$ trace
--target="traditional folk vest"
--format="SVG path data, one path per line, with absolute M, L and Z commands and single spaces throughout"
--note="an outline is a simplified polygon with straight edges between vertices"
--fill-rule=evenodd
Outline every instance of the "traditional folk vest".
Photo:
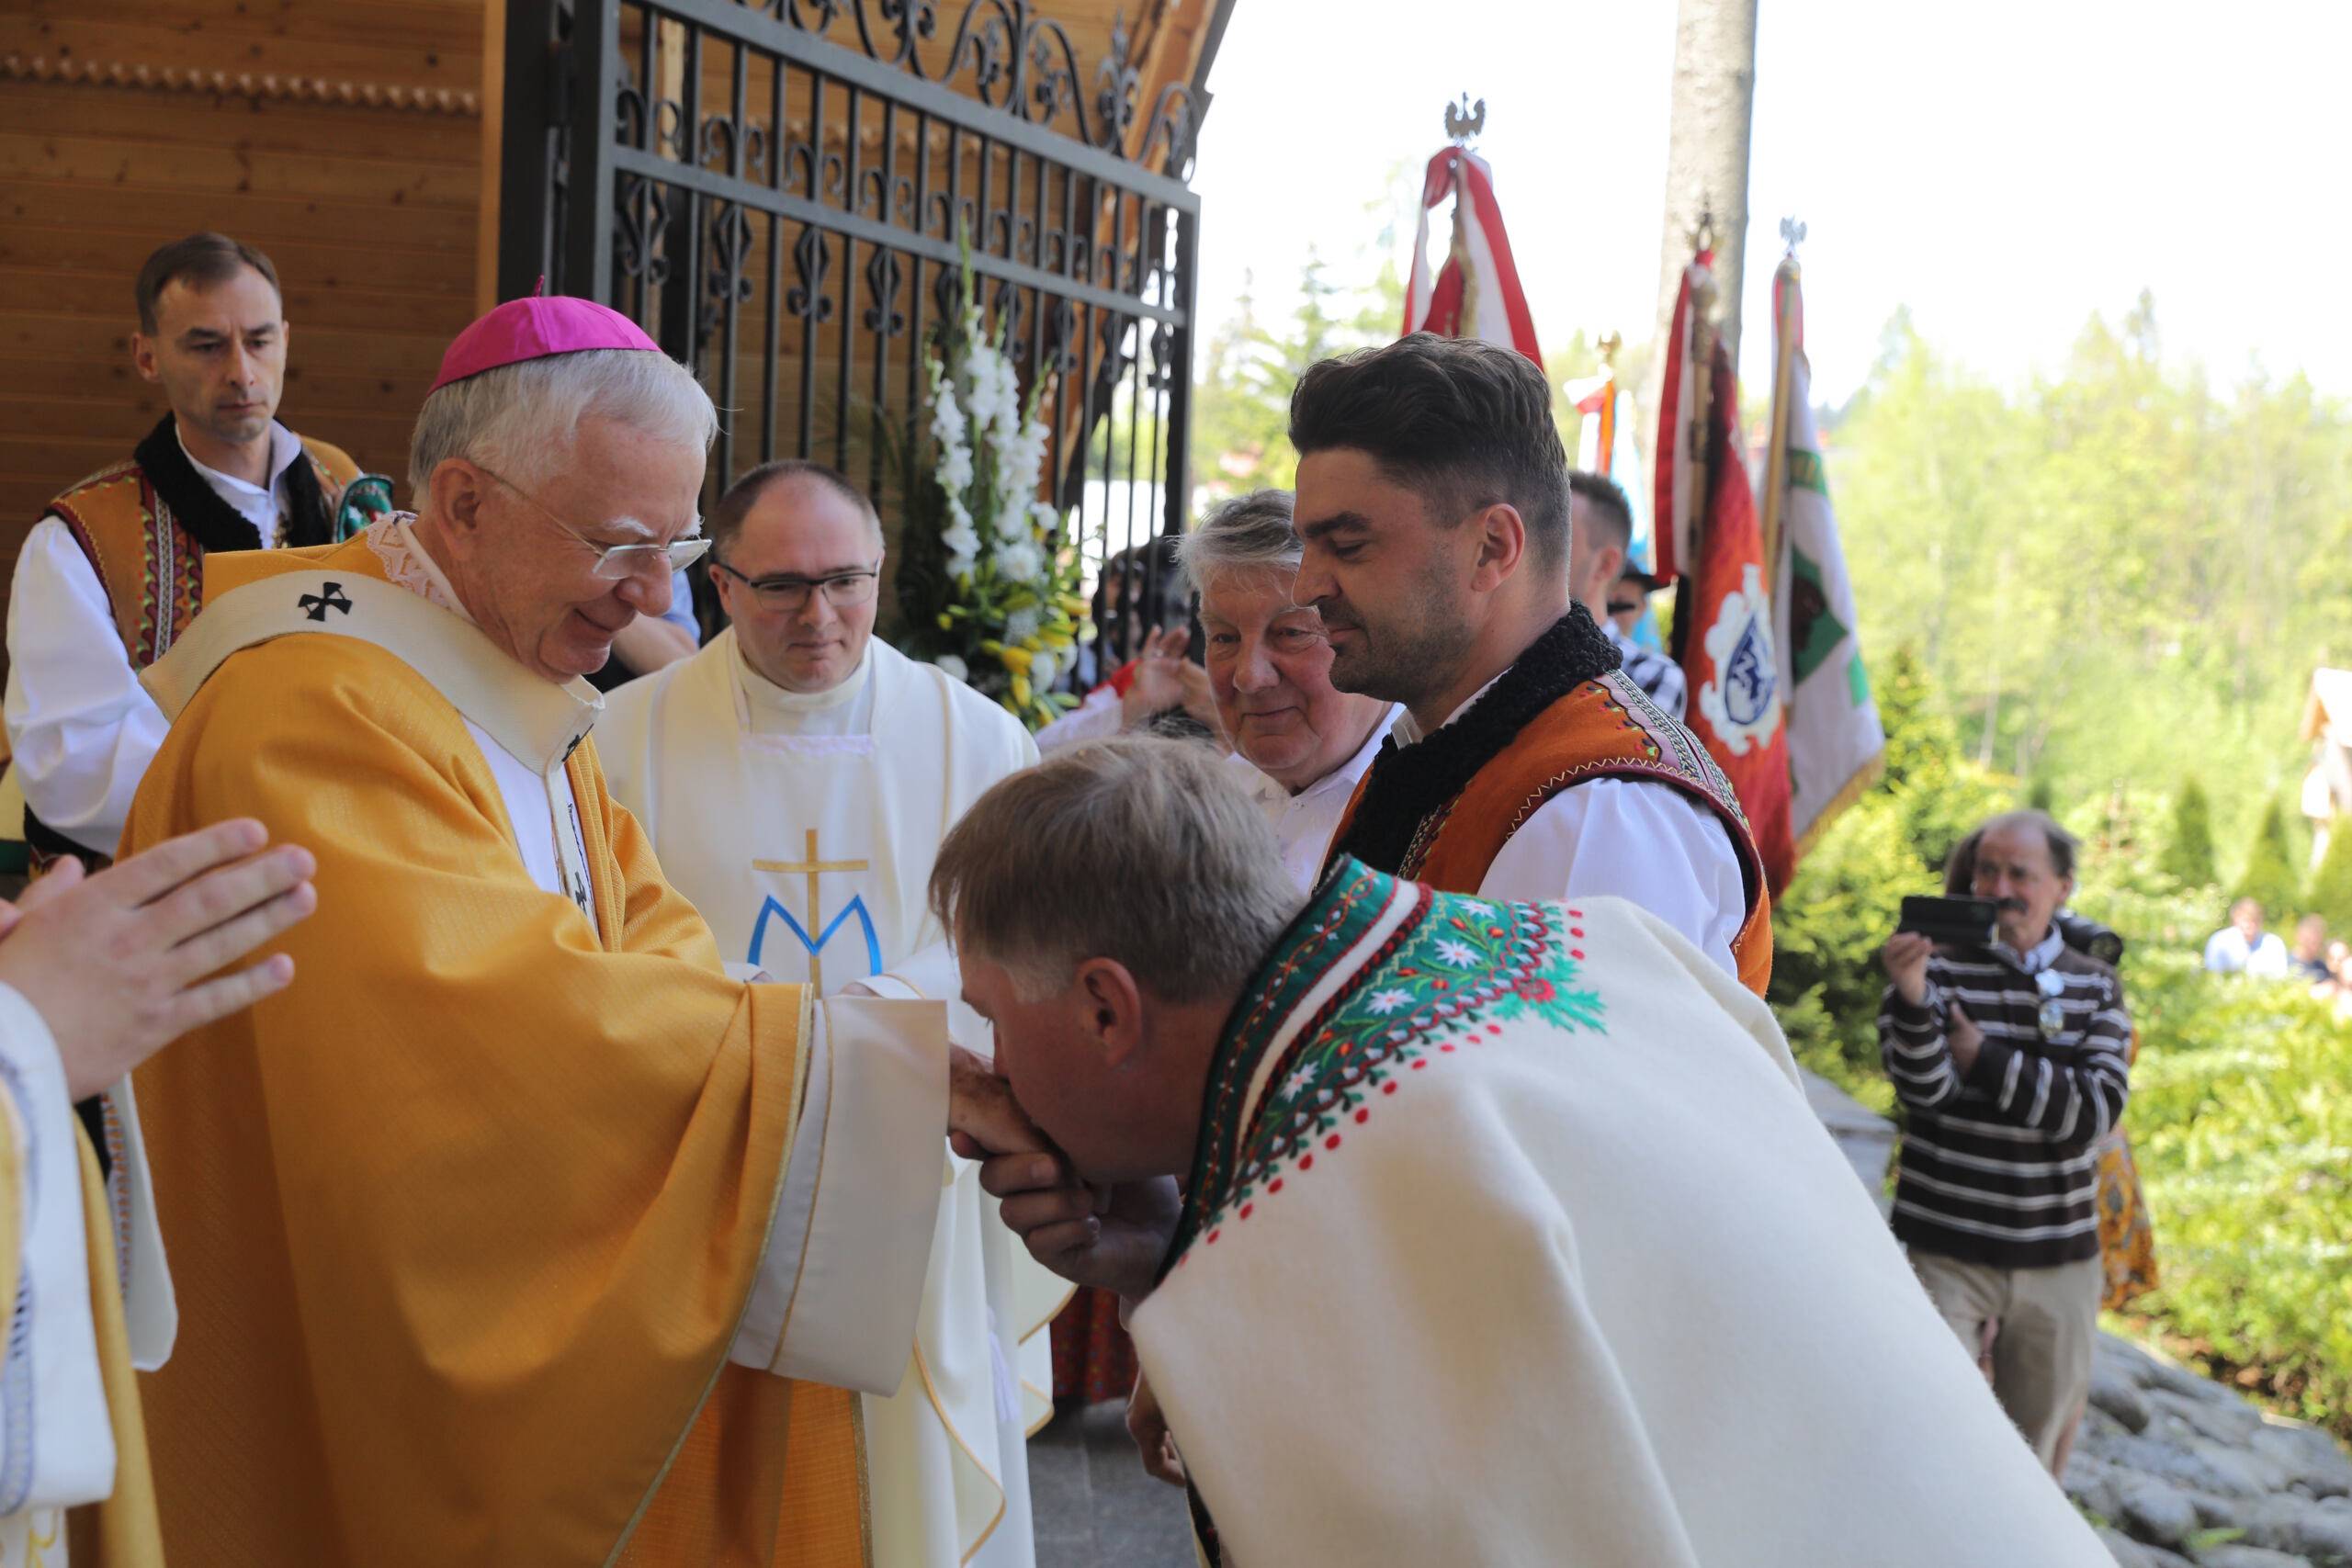
M 131 458 L 88 476 L 53 499 L 47 511 L 62 519 L 93 568 L 107 596 L 118 633 L 133 669 L 143 669 L 165 653 L 203 606 L 207 554 L 258 549 L 263 542 L 252 525 L 206 485 L 179 445 L 173 418 L 169 413 L 138 446 Z M 345 452 L 322 442 L 302 439 L 306 460 L 293 465 L 287 476 L 291 509 L 286 543 L 295 546 L 331 544 L 390 507 L 390 481 L 363 474 Z M 43 825 L 28 807 L 24 813 L 24 838 L 37 870 L 67 852 L 101 865 L 100 858 Z
M 1616 778 L 1665 784 L 1696 801 L 1724 824 L 1740 859 L 1747 912 L 1732 947 L 1742 984 L 1762 996 L 1770 978 L 1772 951 L 1769 895 L 1761 859 L 1728 780 L 1692 733 L 1657 707 L 1623 671 L 1611 671 L 1577 686 L 1539 713 L 1449 801 L 1424 818 L 1396 874 L 1446 891 L 1476 895 L 1501 846 L 1546 802 L 1563 790 L 1597 779 Z M 1334 837 L 1335 845 L 1345 841 L 1366 785 L 1362 783 Z
M 96 571 L 132 667 L 141 670 L 166 652 L 204 603 L 203 561 L 208 551 L 259 548 L 262 543 L 250 524 L 205 485 L 180 451 L 169 415 L 128 460 L 97 471 L 54 498 L 47 510 L 62 520 Z M 346 488 L 360 473 L 347 454 L 325 443 L 302 439 L 307 463 L 288 477 L 296 505 L 287 544 L 332 544 Z

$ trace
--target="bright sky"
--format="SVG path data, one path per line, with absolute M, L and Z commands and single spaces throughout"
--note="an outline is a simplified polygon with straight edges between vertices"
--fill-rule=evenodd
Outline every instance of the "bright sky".
M 2144 286 L 2153 289 L 2166 356 L 2201 359 L 2219 381 L 2304 369 L 2326 390 L 2352 394 L 2352 206 L 2342 197 L 2341 71 L 2352 52 L 2352 5 L 2340 0 L 1759 0 L 1742 379 L 1759 387 L 1769 376 L 1769 282 L 1783 214 L 1803 218 L 1808 341 L 1816 401 L 1841 401 L 1865 376 L 1888 317 L 1906 302 L 1929 343 L 2006 381 L 2057 364 L 2093 310 L 2118 321 Z M 1263 316 L 1287 310 L 1310 243 L 1343 281 L 1372 278 L 1387 221 L 1401 271 L 1421 165 L 1442 142 L 1442 106 L 1465 90 L 1489 107 L 1482 138 L 1541 341 L 1651 332 L 1658 284 L 1675 0 L 1238 0 L 1215 68 L 1194 183 L 1204 203 L 1200 310 L 1210 327 L 1228 315 L 1250 269 Z

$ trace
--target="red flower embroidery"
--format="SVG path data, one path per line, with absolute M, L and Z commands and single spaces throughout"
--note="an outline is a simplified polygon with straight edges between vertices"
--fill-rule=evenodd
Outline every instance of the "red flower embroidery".
M 1539 1004 L 1549 1002 L 1555 998 L 1555 991 L 1550 981 L 1539 976 L 1530 977 L 1521 982 L 1517 987 L 1518 995 L 1525 1001 Z

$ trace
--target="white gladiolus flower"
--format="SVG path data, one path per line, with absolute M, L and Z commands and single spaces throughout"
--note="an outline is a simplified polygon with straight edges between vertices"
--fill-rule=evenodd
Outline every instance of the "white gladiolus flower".
M 994 558 L 1000 573 L 1010 580 L 1020 582 L 1034 582 L 1042 576 L 1043 555 L 1033 541 L 1020 540 L 1001 545 Z
M 968 448 L 958 446 L 944 447 L 942 452 L 937 473 L 939 483 L 952 493 L 960 492 L 970 484 L 974 477 L 973 457 Z
M 1057 509 L 1042 502 L 1030 503 L 1029 515 L 1033 528 L 1042 533 L 1053 533 L 1060 528 L 1062 521 L 1061 515 Z
M 968 667 L 964 660 L 953 653 L 938 655 L 933 660 L 934 665 L 955 680 L 960 682 L 967 681 L 969 674 Z
M 1033 655 L 1029 677 L 1034 688 L 1041 693 L 1048 689 L 1058 672 L 1057 657 L 1052 650 L 1040 650 Z
M 1033 606 L 1009 612 L 1003 628 L 1003 640 L 1013 643 L 1020 643 L 1035 635 L 1041 627 L 1041 614 Z

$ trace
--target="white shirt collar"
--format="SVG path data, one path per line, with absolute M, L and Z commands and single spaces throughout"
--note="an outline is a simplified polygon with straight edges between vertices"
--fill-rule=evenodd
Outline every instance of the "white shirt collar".
M 1994 954 L 2026 976 L 2031 976 L 2049 967 L 2063 950 L 2064 943 L 2062 935 L 2053 924 L 2040 942 L 2030 949 L 2021 953 L 1996 939 L 1990 946 Z
M 1399 746 L 1417 744 L 1426 737 L 1410 713 L 1399 705 L 1393 730 Z M 1456 707 L 1438 728 L 1442 729 L 1456 721 L 1492 687 L 1505 671 L 1484 684 L 1467 699 Z
M 1254 774 L 1253 791 L 1264 798 L 1281 797 L 1301 803 L 1336 791 L 1351 792 L 1372 765 L 1392 728 L 1404 722 L 1406 711 L 1401 705 L 1391 704 L 1355 754 L 1295 795 L 1278 781 L 1258 769 L 1238 750 L 1230 753 L 1228 761 Z
M 273 420 L 270 428 L 270 461 L 268 483 L 261 486 L 206 466 L 189 455 L 175 418 L 174 424 L 175 437 L 187 461 L 225 502 L 243 513 L 251 502 L 265 499 L 274 499 L 277 485 L 295 460 L 304 454 L 300 439 L 282 424 Z

